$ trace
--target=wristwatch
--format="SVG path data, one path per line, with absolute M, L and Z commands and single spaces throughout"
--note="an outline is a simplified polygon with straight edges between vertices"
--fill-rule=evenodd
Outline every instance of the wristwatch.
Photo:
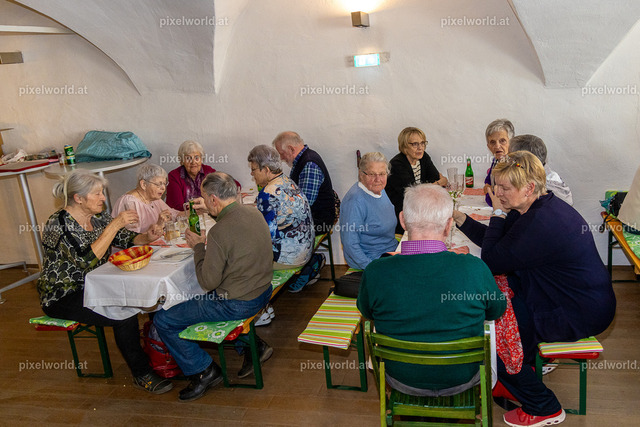
M 493 217 L 494 216 L 500 216 L 502 215 L 506 216 L 507 215 L 504 211 L 500 209 L 497 209 L 492 212 Z

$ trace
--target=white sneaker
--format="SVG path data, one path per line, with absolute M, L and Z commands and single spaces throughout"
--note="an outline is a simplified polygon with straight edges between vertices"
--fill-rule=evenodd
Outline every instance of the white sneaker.
M 267 311 L 263 311 L 259 318 L 255 322 L 255 326 L 262 326 L 270 324 L 272 319 L 268 312 Z

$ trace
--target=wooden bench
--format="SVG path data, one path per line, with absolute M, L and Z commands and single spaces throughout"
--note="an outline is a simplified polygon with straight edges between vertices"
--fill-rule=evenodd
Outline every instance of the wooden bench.
M 605 221 L 605 225 L 608 230 L 608 258 L 607 265 L 610 276 L 612 275 L 612 252 L 614 247 L 618 246 L 623 252 L 627 258 L 634 267 L 634 271 L 636 275 L 640 274 L 640 260 L 636 254 L 632 250 L 626 240 L 623 233 L 623 224 L 616 218 L 611 216 L 605 212 L 602 212 L 601 215 Z
M 43 331 L 66 331 L 70 344 L 75 367 L 78 377 L 111 378 L 113 374 L 103 327 L 99 326 L 82 324 L 76 321 L 54 318 L 47 316 L 32 318 L 28 322 L 35 325 L 36 330 Z M 82 373 L 82 365 L 79 360 L 75 340 L 76 338 L 81 339 L 93 338 L 97 339 L 102 361 L 103 369 L 103 373 Z
M 362 317 L 356 306 L 356 299 L 338 296 L 332 293 L 325 301 L 311 319 L 306 328 L 298 338 L 299 342 L 321 345 L 323 349 L 324 368 L 327 388 L 332 389 L 355 390 L 367 392 L 368 388 L 364 344 L 364 337 L 361 325 Z M 358 367 L 360 378 L 360 386 L 334 385 L 332 379 L 329 347 L 346 350 L 353 346 L 357 349 L 358 359 Z
M 536 357 L 536 372 L 538 377 L 542 382 L 542 367 L 545 361 L 556 359 L 553 363 L 568 365 L 578 365 L 580 370 L 579 385 L 579 409 L 564 409 L 568 413 L 585 415 L 587 402 L 587 380 L 588 360 L 597 359 L 604 348 L 595 337 L 590 337 L 574 342 L 565 342 L 541 343 L 538 345 L 539 351 Z M 574 360 L 568 362 L 562 360 Z

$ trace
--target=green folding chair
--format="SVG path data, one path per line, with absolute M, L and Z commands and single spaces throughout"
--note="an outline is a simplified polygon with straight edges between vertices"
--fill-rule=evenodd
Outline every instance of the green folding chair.
M 484 336 L 468 338 L 451 341 L 435 343 L 413 342 L 396 339 L 372 331 L 371 322 L 365 321 L 365 334 L 369 353 L 372 358 L 374 375 L 380 396 L 381 426 L 404 425 L 460 426 L 454 420 L 474 420 L 476 426 L 492 426 L 491 401 L 491 374 L 489 329 L 486 325 Z M 393 389 L 388 393 L 385 378 L 385 360 L 389 360 L 418 365 L 446 365 L 455 370 L 457 365 L 479 362 L 480 384 L 456 395 L 441 397 L 421 397 L 408 395 Z M 436 418 L 433 422 L 425 421 L 424 418 Z M 404 418 L 422 417 L 418 419 L 408 420 Z M 396 421 L 395 417 L 402 417 L 403 420 Z M 444 422 L 440 419 L 452 420 L 452 422 Z

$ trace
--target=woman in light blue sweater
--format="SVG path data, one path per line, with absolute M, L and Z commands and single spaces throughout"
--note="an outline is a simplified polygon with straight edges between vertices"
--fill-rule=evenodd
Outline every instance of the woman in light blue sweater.
M 378 258 L 386 252 L 394 251 L 398 243 L 395 237 L 396 218 L 394 208 L 385 191 L 389 169 L 388 161 L 382 153 L 372 152 L 362 156 L 359 167 L 359 181 L 351 187 L 343 199 L 340 211 L 340 234 L 345 258 L 350 268 L 363 269 L 373 260 Z

